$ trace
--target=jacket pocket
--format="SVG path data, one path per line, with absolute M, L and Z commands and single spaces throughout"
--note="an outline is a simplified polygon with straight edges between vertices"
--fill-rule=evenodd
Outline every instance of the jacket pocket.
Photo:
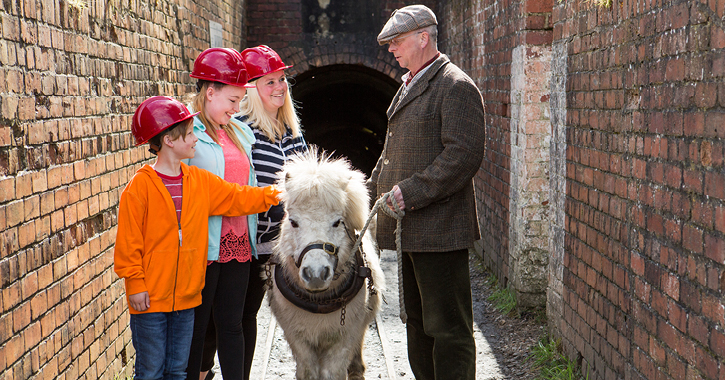
M 173 290 L 176 273 L 176 262 L 177 250 L 157 250 L 151 252 L 145 270 L 145 276 L 144 281 L 148 291 L 151 302 L 167 299 L 171 297 Z
M 176 284 L 176 293 L 177 297 L 192 297 L 198 295 L 203 288 L 206 270 L 206 256 L 200 258 L 196 248 L 189 249 L 181 249 L 179 253 L 179 259 L 178 276 Z

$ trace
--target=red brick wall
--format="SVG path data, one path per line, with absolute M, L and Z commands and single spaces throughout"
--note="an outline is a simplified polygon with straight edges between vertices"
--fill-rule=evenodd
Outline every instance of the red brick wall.
M 133 148 L 129 118 L 141 100 L 153 94 L 180 96 L 194 89 L 188 76 L 194 57 L 209 45 L 208 19 L 224 24 L 225 46 L 242 46 L 241 30 L 243 2 L 200 0 L 138 2 L 116 1 L 10 1 L 0 3 L 0 195 L 0 379 L 112 379 L 126 369 L 133 357 L 123 284 L 112 270 L 118 196 L 131 176 L 151 155 L 142 148 Z
M 615 1 L 611 8 L 599 8 L 585 1 L 567 1 L 554 5 L 554 41 L 567 43 L 567 183 L 562 333 L 569 353 L 580 356 L 592 379 L 725 379 L 725 194 L 724 156 L 725 116 L 725 58 L 724 6 L 722 1 L 623 1 Z
M 479 223 L 482 235 L 482 245 L 486 265 L 492 268 L 503 285 L 507 283 L 509 274 L 508 253 L 510 220 L 509 211 L 511 135 L 509 123 L 511 115 L 509 110 L 510 96 L 510 82 L 512 53 L 516 45 L 516 35 L 520 28 L 520 13 L 521 1 L 508 1 L 504 3 L 494 0 L 483 0 L 483 14 L 476 34 L 482 35 L 483 50 L 481 79 L 477 78 L 486 107 L 486 150 L 481 170 L 474 179 L 477 194 Z
M 514 48 L 520 45 L 544 45 L 551 42 L 551 0 L 508 1 L 482 0 L 473 5 L 475 15 L 474 28 L 469 37 L 473 42 L 470 48 L 464 50 L 471 64 L 470 69 L 482 93 L 486 105 L 487 145 L 482 167 L 475 179 L 478 201 L 479 222 L 482 232 L 482 247 L 486 264 L 491 267 L 505 286 L 509 278 L 509 252 L 511 173 L 511 93 L 512 55 Z

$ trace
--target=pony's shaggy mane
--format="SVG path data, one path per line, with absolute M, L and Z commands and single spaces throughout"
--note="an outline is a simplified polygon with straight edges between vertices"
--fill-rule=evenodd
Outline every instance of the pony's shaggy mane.
M 305 205 L 312 207 L 318 207 L 322 206 L 331 209 L 345 210 L 343 217 L 350 228 L 359 230 L 363 228 L 368 216 L 369 197 L 365 181 L 365 175 L 352 167 L 348 160 L 343 158 L 332 158 L 330 154 L 323 151 L 319 153 L 319 148 L 312 146 L 307 153 L 294 156 L 286 162 L 277 182 L 278 187 L 283 191 L 281 197 L 283 202 L 290 204 Z

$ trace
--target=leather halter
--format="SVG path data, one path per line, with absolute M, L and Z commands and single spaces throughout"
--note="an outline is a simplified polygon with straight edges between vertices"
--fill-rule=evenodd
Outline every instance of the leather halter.
M 303 290 L 296 290 L 291 288 L 283 273 L 283 269 L 279 263 L 275 264 L 275 282 L 282 295 L 290 302 L 296 306 L 311 313 L 324 314 L 331 313 L 342 308 L 351 300 L 355 297 L 363 286 L 366 278 L 372 279 L 372 273 L 370 268 L 366 267 L 360 249 L 358 249 L 355 254 L 356 262 L 350 277 L 345 281 L 346 287 L 337 291 L 342 293 L 339 295 L 331 295 L 327 298 L 323 299 L 317 299 L 320 297 L 312 297 L 310 293 Z M 337 252 L 337 247 L 335 247 L 335 255 Z
M 303 259 L 305 255 L 308 251 L 316 249 L 320 249 L 324 251 L 330 255 L 336 258 L 340 248 L 331 243 L 327 242 L 325 243 L 321 243 L 311 244 L 305 247 L 300 254 L 295 264 L 299 268 Z

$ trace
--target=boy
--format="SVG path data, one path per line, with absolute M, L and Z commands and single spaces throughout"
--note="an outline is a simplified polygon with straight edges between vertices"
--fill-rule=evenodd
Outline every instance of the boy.
M 184 379 L 193 330 L 194 308 L 200 304 L 207 259 L 207 224 L 210 215 L 238 216 L 259 213 L 278 203 L 278 191 L 272 186 L 261 188 L 231 184 L 205 170 L 184 164 L 180 160 L 194 157 L 197 139 L 193 132 L 192 115 L 181 102 L 169 97 L 157 96 L 145 100 L 137 109 L 133 117 L 132 130 L 137 145 L 149 142 L 151 152 L 157 156 L 155 163 L 140 168 L 123 191 L 119 205 L 118 226 L 114 257 L 114 268 L 119 277 L 124 278 L 129 307 L 133 346 L 136 350 L 135 379 Z

